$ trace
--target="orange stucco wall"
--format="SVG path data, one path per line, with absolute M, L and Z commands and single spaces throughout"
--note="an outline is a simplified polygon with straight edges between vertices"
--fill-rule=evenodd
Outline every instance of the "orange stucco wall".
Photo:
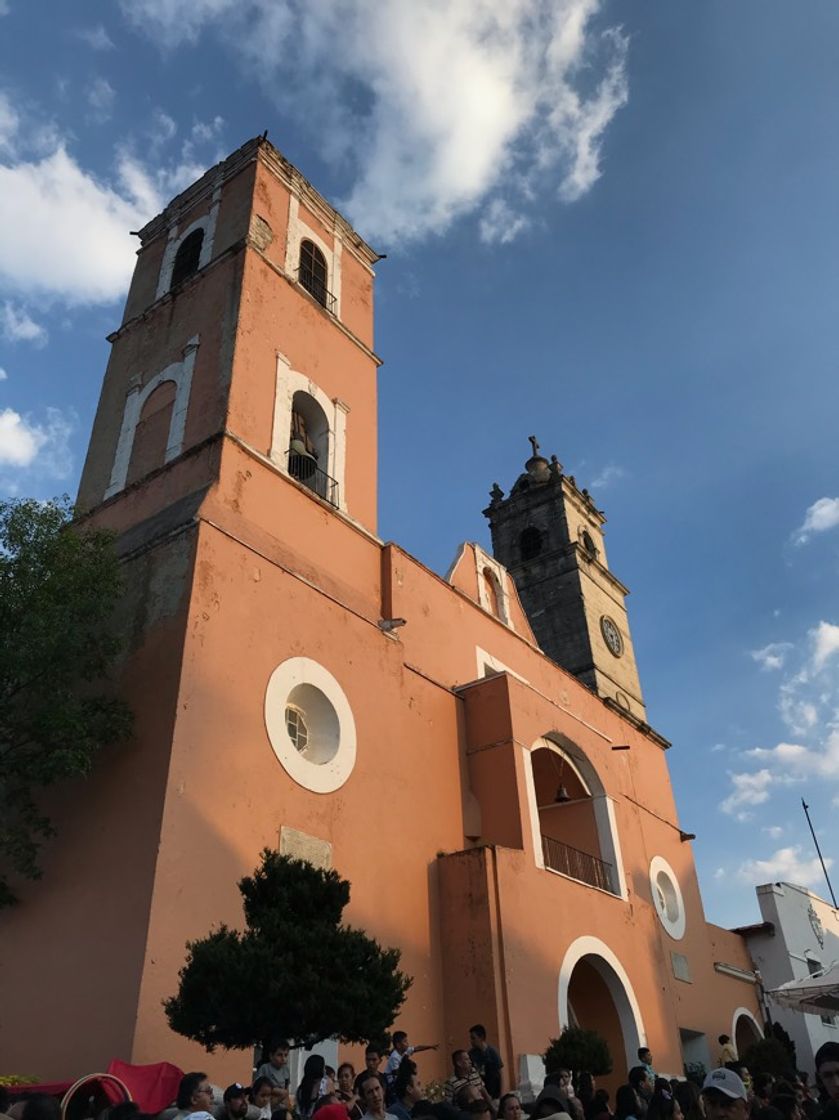
M 215 259 L 178 293 L 153 302 L 167 215 L 152 225 L 108 369 L 79 498 L 96 522 L 118 530 L 126 554 L 132 641 L 118 684 L 138 715 L 134 743 L 107 756 L 90 782 L 63 801 L 56 814 L 61 840 L 49 849 L 43 883 L 26 887 L 23 906 L 4 921 L 3 959 L 20 961 L 20 969 L 0 972 L 0 1003 L 18 1012 L 1 1045 L 8 1066 L 50 1078 L 87 1072 L 118 1056 L 139 1062 L 168 1059 L 188 1068 L 207 1068 L 218 1084 L 249 1076 L 248 1054 L 205 1054 L 167 1029 L 161 1001 L 175 990 L 186 943 L 220 922 L 242 923 L 236 883 L 288 826 L 330 844 L 335 868 L 353 884 L 347 919 L 388 945 L 398 946 L 414 983 L 399 1023 L 419 1042 L 440 1041 L 441 1052 L 421 1057 L 424 1076 L 445 1075 L 447 1050 L 464 1043 L 469 1024 L 482 1019 L 499 1045 L 512 1083 L 522 1054 L 539 1054 L 560 1028 L 559 987 L 564 963 L 582 937 L 602 942 L 628 978 L 659 1070 L 680 1072 L 679 1027 L 718 1035 L 739 1005 L 758 1013 L 752 986 L 714 968 L 718 961 L 747 971 L 747 951 L 739 938 L 706 925 L 690 846 L 681 839 L 664 749 L 658 740 L 611 708 L 539 651 L 507 573 L 508 625 L 479 605 L 480 556 L 465 545 L 448 582 L 376 535 L 376 367 L 372 347 L 372 254 L 273 150 L 261 142 L 237 154 L 221 193 Z M 264 717 L 266 686 L 275 667 L 297 655 L 313 659 L 338 678 L 355 717 L 358 745 L 354 770 L 335 793 L 315 794 L 293 780 L 271 749 Z M 601 845 L 592 814 L 610 808 L 621 854 L 625 892 L 621 898 L 543 868 L 529 751 L 546 738 L 585 759 L 596 779 L 592 802 L 571 805 L 562 825 L 585 851 Z M 346 514 L 317 498 L 271 458 L 279 357 L 346 406 Z M 153 376 L 200 334 L 181 455 L 102 504 L 131 377 Z M 342 243 L 342 313 L 338 321 L 283 273 L 291 196 L 322 240 Z M 647 871 L 655 854 L 669 861 L 683 892 L 687 929 L 678 943 L 664 931 L 654 908 Z M 33 991 L 51 995 L 51 1022 L 84 1022 L 84 1031 L 42 1031 Z M 576 1013 L 596 1016 L 606 988 L 594 981 Z M 672 952 L 686 956 L 691 982 L 674 979 Z M 487 677 L 479 650 L 510 670 Z M 389 635 L 377 624 L 396 617 L 407 623 Z M 615 1037 L 614 1015 L 603 1013 L 603 1030 Z

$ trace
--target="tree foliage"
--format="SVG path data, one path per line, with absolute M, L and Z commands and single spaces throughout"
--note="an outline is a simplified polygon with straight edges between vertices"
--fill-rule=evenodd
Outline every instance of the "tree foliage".
M 746 1065 L 753 1077 L 761 1073 L 769 1073 L 778 1078 L 788 1079 L 792 1077 L 795 1071 L 794 1060 L 786 1046 L 774 1036 L 755 1041 L 741 1057 L 742 1062 Z
M 598 1032 L 577 1027 L 565 1027 L 558 1038 L 550 1040 L 544 1056 L 546 1072 L 548 1074 L 564 1069 L 587 1072 L 595 1076 L 606 1076 L 613 1070 L 613 1063 L 607 1042 Z
M 40 791 L 62 780 L 87 775 L 100 749 L 129 735 L 132 716 L 124 703 L 108 694 L 103 682 L 120 646 L 111 623 L 120 592 L 120 573 L 111 535 L 100 530 L 77 531 L 69 527 L 72 509 L 66 499 L 43 503 L 33 500 L 0 501 L 0 908 L 17 901 L 9 877 L 40 878 L 39 853 L 45 839 L 53 835 L 55 829 L 39 804 Z
M 334 1036 L 346 1042 L 365 1042 L 381 1035 L 394 1021 L 412 980 L 399 970 L 400 951 L 384 948 L 361 931 L 341 924 L 341 915 L 350 898 L 350 884 L 339 875 L 266 849 L 257 870 L 238 884 L 244 903 L 245 931 L 232 930 L 223 924 L 205 938 L 189 943 L 177 995 L 164 1002 L 171 1029 L 203 1045 L 207 1050 L 249 1048 L 271 1038 L 286 1038 L 299 1045 L 309 1046 Z

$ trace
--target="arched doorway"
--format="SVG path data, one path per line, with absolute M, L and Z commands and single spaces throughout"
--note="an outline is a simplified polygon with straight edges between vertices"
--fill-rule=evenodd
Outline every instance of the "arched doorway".
M 597 1031 L 606 1040 L 612 1056 L 614 1085 L 622 1084 L 627 1070 L 637 1063 L 637 1049 L 647 1043 L 641 1013 L 630 981 L 621 963 L 609 947 L 597 938 L 586 936 L 577 939 L 567 950 L 560 970 L 558 1000 L 559 1023 L 561 1028 L 572 1025 Z M 605 1084 L 610 1088 L 610 1080 L 606 1079 Z
M 763 1037 L 762 1031 L 753 1014 L 745 1008 L 738 1008 L 733 1015 L 731 1036 L 734 1041 L 738 1056 L 742 1059 L 748 1048 Z

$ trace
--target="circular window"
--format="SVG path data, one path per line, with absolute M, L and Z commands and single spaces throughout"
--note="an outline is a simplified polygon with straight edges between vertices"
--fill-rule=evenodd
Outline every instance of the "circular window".
M 621 657 L 624 648 L 622 636 L 615 622 L 607 616 L 602 616 L 600 622 L 601 630 L 605 643 L 612 654 L 616 657 Z
M 587 529 L 583 529 L 580 536 L 581 542 L 583 549 L 588 556 L 593 558 L 597 555 L 597 550 L 594 541 Z
M 331 792 L 343 785 L 354 768 L 356 749 L 356 734 L 353 716 L 346 696 L 335 678 L 323 666 L 308 658 L 290 658 L 275 669 L 268 683 L 265 700 L 265 719 L 268 736 L 277 758 L 292 778 L 307 789 L 321 793 Z
M 654 905 L 661 924 L 673 939 L 680 940 L 684 936 L 686 920 L 682 894 L 674 871 L 664 858 L 656 855 L 651 862 L 649 872 L 651 891 Z

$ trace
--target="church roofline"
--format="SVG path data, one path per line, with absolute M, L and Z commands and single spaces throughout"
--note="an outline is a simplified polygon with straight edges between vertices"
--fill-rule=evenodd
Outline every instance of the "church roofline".
M 160 235 L 184 212 L 211 194 L 219 185 L 239 172 L 251 162 L 260 159 L 290 188 L 296 191 L 307 205 L 328 225 L 334 225 L 345 243 L 367 267 L 371 268 L 381 257 L 355 230 L 344 216 L 326 200 L 295 166 L 268 140 L 267 134 L 250 139 L 224 159 L 209 169 L 196 181 L 170 201 L 164 209 L 136 232 L 143 246 Z

